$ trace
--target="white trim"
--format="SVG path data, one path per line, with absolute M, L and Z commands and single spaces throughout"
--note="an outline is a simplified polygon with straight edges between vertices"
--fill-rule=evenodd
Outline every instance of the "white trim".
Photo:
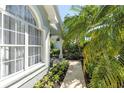
M 3 28 L 3 30 L 11 32 L 17 33 L 25 35 L 25 33 L 24 32 L 20 32 L 16 29 L 17 30 L 6 29 L 8 28 Z M 17 23 L 16 21 L 15 23 Z
M 0 78 L 2 78 L 3 74 L 3 66 L 2 59 L 4 55 L 3 54 L 3 47 L 1 47 L 1 73 Z M 1 40 L 2 38 L 1 44 L 3 44 L 3 29 L 4 19 L 3 12 L 2 14 L 2 24 L 1 22 L 2 26 L 1 36 Z
M 25 58 L 24 69 L 28 68 L 28 40 L 29 42 L 28 37 L 28 26 L 29 25 L 25 24 Z
M 8 44 L 0 44 L 0 47 L 25 47 L 25 45 L 20 45 Z
M 0 81 L 0 87 L 8 87 L 12 85 L 17 82 L 18 82 L 25 77 L 26 77 L 34 72 L 39 69 L 42 69 L 40 68 L 46 65 L 42 63 L 39 63 L 34 66 L 30 68 L 29 68 L 25 71 L 23 71 L 17 74 L 10 77 L 9 75 L 9 78 L 2 81 Z
M 1 26 L 2 30 L 1 33 L 2 31 L 2 43 L 0 45 L 1 49 L 2 47 L 1 52 L 2 56 L 1 57 L 1 63 L 0 61 L 1 66 L 0 64 L 1 68 L 0 67 L 1 71 L 0 76 L 0 81 L 3 80 L 3 79 L 15 74 L 16 74 L 21 71 L 16 72 L 16 49 L 15 48 L 18 47 L 24 47 L 25 49 L 25 58 L 24 63 L 23 70 L 29 69 L 29 68 L 34 66 L 37 64 L 33 64 L 33 65 L 29 67 L 28 64 L 28 51 L 29 47 L 40 47 L 40 49 L 42 45 L 30 45 L 28 44 L 29 40 L 28 33 L 28 27 L 29 25 L 38 30 L 39 31 L 43 31 L 41 30 L 36 26 L 18 17 L 14 15 L 13 15 L 5 10 L 6 11 L 2 10 L 1 13 L 2 11 L 2 28 Z M 9 75 L 5 77 L 3 77 L 2 73 L 4 72 L 3 69 L 4 71 L 3 67 L 3 63 L 7 63 L 6 62 L 2 62 L 2 57 L 4 56 L 3 53 L 4 55 L 3 51 L 4 53 L 3 47 L 14 47 L 14 50 L 15 54 L 14 53 L 15 57 L 14 59 L 15 65 L 15 69 L 14 73 Z M 19 45 L 19 43 L 17 46 L 17 41 L 14 42 L 16 43 L 12 44 L 4 44 L 3 37 L 3 32 L 4 30 L 14 32 L 15 34 L 15 39 L 16 41 L 17 39 L 17 33 L 20 33 L 25 35 L 25 43 L 23 45 Z M 4 25 L 4 17 L 3 19 L 4 15 L 6 15 L 13 18 L 15 21 L 15 30 L 13 30 L 7 29 L 3 27 Z M 25 25 L 25 32 L 24 33 L 20 32 L 17 31 L 17 21 L 19 21 Z M 7 61 L 10 62 L 10 61 L 11 60 Z M 37 65 L 39 63 L 38 61 Z M 42 43 L 42 40 L 41 41 Z
M 25 45 L 8 44 L 0 44 L 0 47 L 2 47 L 6 46 L 4 47 L 13 46 L 13 47 L 20 46 L 18 47 L 23 46 L 25 49 L 25 59 L 24 63 L 25 61 L 23 68 L 24 66 L 23 70 L 21 70 L 15 73 L 13 73 L 0 79 L 0 87 L 19 87 L 23 85 L 37 75 L 41 73 L 42 75 L 42 71 L 45 69 L 48 69 L 49 61 L 49 51 L 50 45 L 49 47 L 50 41 L 49 43 L 50 38 L 49 36 L 50 30 L 49 26 L 44 26 L 44 24 L 41 24 L 37 25 L 40 27 L 35 26 L 24 20 L 9 13 L 3 10 L 2 9 L 2 14 L 8 15 L 9 16 L 13 18 L 17 23 L 18 19 L 21 23 L 24 23 L 25 27 L 25 33 L 24 33 L 26 38 L 25 39 Z M 41 63 L 41 62 L 33 65 L 29 67 L 28 64 L 28 51 L 29 47 L 40 47 L 41 49 L 41 56 L 42 56 L 41 58 L 42 62 L 45 62 L 45 63 Z M 29 25 L 41 31 L 42 31 L 41 34 L 41 45 L 29 45 L 28 40 L 29 42 L 28 34 L 29 36 L 28 31 L 28 27 Z M 39 16 L 41 14 L 42 15 L 42 12 L 39 11 L 41 11 L 43 10 L 36 9 L 36 13 L 38 10 L 39 12 L 35 14 L 37 14 L 39 19 L 38 21 L 40 22 L 42 18 L 42 16 Z M 18 34 L 17 33 L 17 32 L 20 33 L 22 32 L 14 31 L 14 33 Z M 11 31 L 13 32 L 13 30 L 10 30 L 6 29 L 7 31 Z M 2 27 L 2 30 L 4 30 L 4 27 Z M 35 54 L 34 56 L 36 56 Z
M 41 47 L 41 45 L 28 45 L 28 47 Z
M 23 58 L 20 58 L 11 60 L 3 61 L 1 62 L 3 63 L 9 63 L 10 61 L 19 60 L 23 60 Z
M 26 22 L 25 23 L 30 25 L 36 28 L 38 28 L 38 26 L 36 26 L 28 22 L 23 19 L 22 19 L 16 15 L 14 15 L 10 13 L 5 10 L 6 11 L 2 10 L 3 14 L 11 17 L 15 19 L 16 20 L 18 20 L 22 22 Z
M 22 80 L 21 80 L 15 84 L 9 87 L 10 88 L 18 88 L 25 84 L 26 82 L 31 81 L 29 80 L 35 77 L 35 76 L 41 73 L 45 70 L 49 70 L 48 69 L 45 65 L 43 68 L 39 69 L 38 70 L 34 72 L 30 75 L 26 77 Z M 37 82 L 36 80 L 35 82 Z M 32 85 L 32 87 L 33 87 L 33 86 Z
M 27 24 L 35 28 L 40 30 L 41 31 L 45 30 L 44 29 L 40 27 L 39 29 L 39 27 L 32 24 L 28 22 L 23 19 L 19 18 L 19 17 L 12 14 L 4 10 L 1 10 L 0 8 L 1 14 L 2 12 L 4 16 L 5 15 L 9 16 L 13 18 L 17 21 L 18 20 L 24 23 L 25 24 Z
M 16 73 L 16 56 L 17 56 L 16 52 L 17 50 L 15 46 L 14 49 L 15 54 L 14 54 L 15 56 L 14 61 L 15 63 L 14 66 L 15 64 L 14 69 L 15 72 L 13 73 Z M 15 43 L 16 45 L 18 41 L 17 40 L 17 33 L 15 33 Z M 17 21 L 15 21 L 15 31 L 17 31 Z

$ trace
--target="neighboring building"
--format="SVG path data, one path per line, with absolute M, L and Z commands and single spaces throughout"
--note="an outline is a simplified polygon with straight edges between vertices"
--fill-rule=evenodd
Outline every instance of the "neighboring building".
M 0 87 L 33 87 L 34 83 L 38 80 L 42 78 L 48 71 L 49 67 L 50 56 L 50 33 L 61 32 L 61 20 L 59 16 L 58 11 L 56 6 L 52 6 L 32 5 L 28 6 L 16 5 L 11 5 L 3 6 L 5 5 L 0 5 Z

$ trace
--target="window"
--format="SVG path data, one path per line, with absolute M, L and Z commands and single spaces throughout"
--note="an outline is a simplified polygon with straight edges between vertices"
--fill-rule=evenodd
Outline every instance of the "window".
M 1 35 L 2 35 L 1 31 L 3 30 L 1 28 L 0 30 L 0 45 L 2 42 L 2 36 Z
M 9 75 L 13 74 L 17 72 L 22 71 L 24 70 L 26 66 L 25 65 L 25 59 L 28 59 L 28 63 L 27 61 L 29 67 L 38 63 L 41 62 L 41 32 L 36 25 L 36 20 L 31 11 L 29 7 L 21 5 L 7 5 L 6 10 L 9 13 L 4 12 L 3 19 L 4 17 L 3 22 L 4 20 L 3 29 L 1 25 L 2 19 L 2 14 L 0 11 L 0 54 L 0 58 L 2 62 L 0 62 L 0 67 L 1 65 L 4 68 L 1 70 L 1 67 L 0 68 L 1 72 L 2 70 L 3 71 L 0 76 L 0 79 L 2 75 L 2 77 L 5 77 Z M 25 38 L 28 38 L 28 40 L 29 41 L 25 41 Z M 24 34 L 28 34 L 28 37 L 27 37 L 27 35 Z M 28 48 L 26 51 L 25 48 Z M 28 54 L 25 52 L 28 51 Z M 27 57 L 27 58 L 25 57 L 26 55 Z M 1 33 L 2 32 L 3 30 L 3 33 Z M 3 36 L 3 40 L 2 38 Z M 4 43 L 1 43 L 2 42 Z
M 24 45 L 25 43 L 25 36 L 26 35 L 17 33 L 17 44 L 20 45 Z
M 38 51 L 38 62 L 41 62 L 41 48 L 39 46 Z
M 30 26 L 28 26 L 29 40 L 29 45 L 41 45 L 41 31 L 40 31 L 37 29 Z
M 7 11 L 12 14 L 17 16 L 22 19 L 23 19 L 28 22 L 36 26 L 36 19 L 34 19 L 34 17 L 29 7 L 21 5 L 13 5 L 15 6 L 11 5 L 8 5 L 6 8 Z
M 2 38 L 1 34 L 2 28 L 1 30 L 2 24 L 2 14 L 0 12 L 0 45 L 2 41 L 2 39 L 1 36 Z
M 7 5 L 6 10 L 8 12 L 14 15 L 16 15 L 17 10 L 17 6 L 15 5 L 16 6 L 11 5 Z
M 9 29 L 14 30 L 15 30 L 15 20 L 13 18 L 9 17 Z
M 23 20 L 24 19 L 25 11 L 25 7 L 27 6 L 24 6 L 20 5 L 21 9 L 20 10 L 20 16 Z
M 15 30 L 15 20 L 12 18 L 6 15 L 4 15 L 4 28 L 12 30 Z
M 3 51 L 4 50 L 3 54 L 4 53 L 3 59 L 4 71 L 5 72 L 4 76 L 6 76 L 15 72 L 22 70 L 24 65 L 24 47 L 4 47 Z
M 3 63 L 4 68 L 4 72 L 3 77 L 7 76 L 15 72 L 15 62 L 14 61 L 11 61 Z
M 41 62 L 41 47 L 29 47 L 29 66 L 30 66 L 37 63 Z
M 24 66 L 23 68 L 24 64 L 24 60 L 25 52 L 24 47 L 16 47 L 16 72 L 22 70 L 23 70 Z
M 24 64 L 24 60 L 22 59 L 18 59 L 20 60 L 16 60 L 16 72 L 17 72 L 21 70 L 23 70 L 24 66 L 23 68 Z
M 39 62 L 41 62 L 41 31 L 40 31 L 37 29 L 29 25 L 28 28 L 29 40 L 29 44 L 30 46 L 28 51 L 29 51 L 28 55 L 29 53 L 29 66 L 30 66 Z M 33 46 L 34 45 L 36 46 Z
M 22 30 L 21 25 L 21 21 L 17 21 L 17 31 L 20 32 L 21 32 L 21 28 Z
M 16 41 L 18 45 L 24 45 L 25 43 L 25 27 L 24 23 L 20 22 L 22 21 L 17 21 L 17 36 L 16 34 L 17 38 L 16 40 L 18 41 Z
M 4 44 L 15 44 L 15 20 L 12 18 L 6 15 L 4 15 L 4 28 L 9 30 L 4 30 L 4 36 L 3 34 Z
M 4 30 L 4 34 L 3 38 L 4 40 L 4 44 L 15 44 L 15 32 L 10 31 L 8 30 Z
M 17 21 L 17 31 L 23 33 L 25 33 L 25 26 L 23 22 L 19 21 Z
M 15 72 L 15 60 L 14 62 L 15 58 L 15 48 L 13 47 L 4 47 L 3 50 L 3 55 L 4 53 L 3 60 L 4 72 L 3 76 L 6 76 Z
M 24 47 L 16 47 L 16 59 L 18 59 L 23 58 L 24 60 Z
M 4 47 L 3 49 L 4 53 L 3 51 L 4 56 L 3 57 L 3 61 L 5 61 L 14 60 L 15 56 L 15 52 L 14 47 Z
M 9 16 L 5 15 L 4 16 L 4 28 L 9 29 Z
M 18 17 L 23 18 L 22 13 L 21 15 L 21 11 L 23 7 L 24 6 L 18 5 L 17 8 L 17 10 L 16 14 Z M 23 14 L 23 11 L 22 12 Z
M 29 40 L 29 45 L 35 45 L 35 28 L 31 27 L 33 26 L 28 26 L 28 30 Z
M 41 45 L 41 31 L 37 30 L 38 32 L 38 45 Z
M 0 29 L 2 25 L 2 14 L 0 12 Z
M 29 7 L 26 7 L 25 10 L 26 14 L 25 12 L 26 16 L 25 14 L 25 20 L 30 23 L 34 25 L 36 25 L 36 22 L 31 12 L 30 11 Z

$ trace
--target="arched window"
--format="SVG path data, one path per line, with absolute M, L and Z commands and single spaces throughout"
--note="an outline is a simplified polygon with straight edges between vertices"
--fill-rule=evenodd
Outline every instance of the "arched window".
M 1 10 L 0 12 L 0 58 L 2 62 L 0 62 L 0 70 L 4 72 L 0 73 L 0 78 L 3 77 L 13 74 L 17 72 L 22 71 L 27 68 L 31 66 L 41 62 L 41 32 L 38 27 L 37 25 L 37 21 L 31 10 L 28 6 L 20 5 L 8 5 L 6 6 L 6 10 L 3 14 Z M 3 20 L 3 23 L 5 24 L 1 24 L 2 21 L 1 20 Z M 2 17 L 3 19 L 1 19 Z M 29 35 L 26 35 L 27 34 Z
M 7 5 L 6 7 L 6 11 L 14 15 L 19 17 L 28 22 L 36 26 L 36 20 L 32 13 L 31 9 L 27 6 L 21 5 Z

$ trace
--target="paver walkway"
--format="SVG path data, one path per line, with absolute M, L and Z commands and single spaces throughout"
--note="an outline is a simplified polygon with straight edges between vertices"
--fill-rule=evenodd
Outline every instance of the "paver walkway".
M 80 61 L 69 61 L 69 67 L 64 80 L 60 88 L 84 88 L 85 86 L 85 82 L 83 73 L 81 63 Z

